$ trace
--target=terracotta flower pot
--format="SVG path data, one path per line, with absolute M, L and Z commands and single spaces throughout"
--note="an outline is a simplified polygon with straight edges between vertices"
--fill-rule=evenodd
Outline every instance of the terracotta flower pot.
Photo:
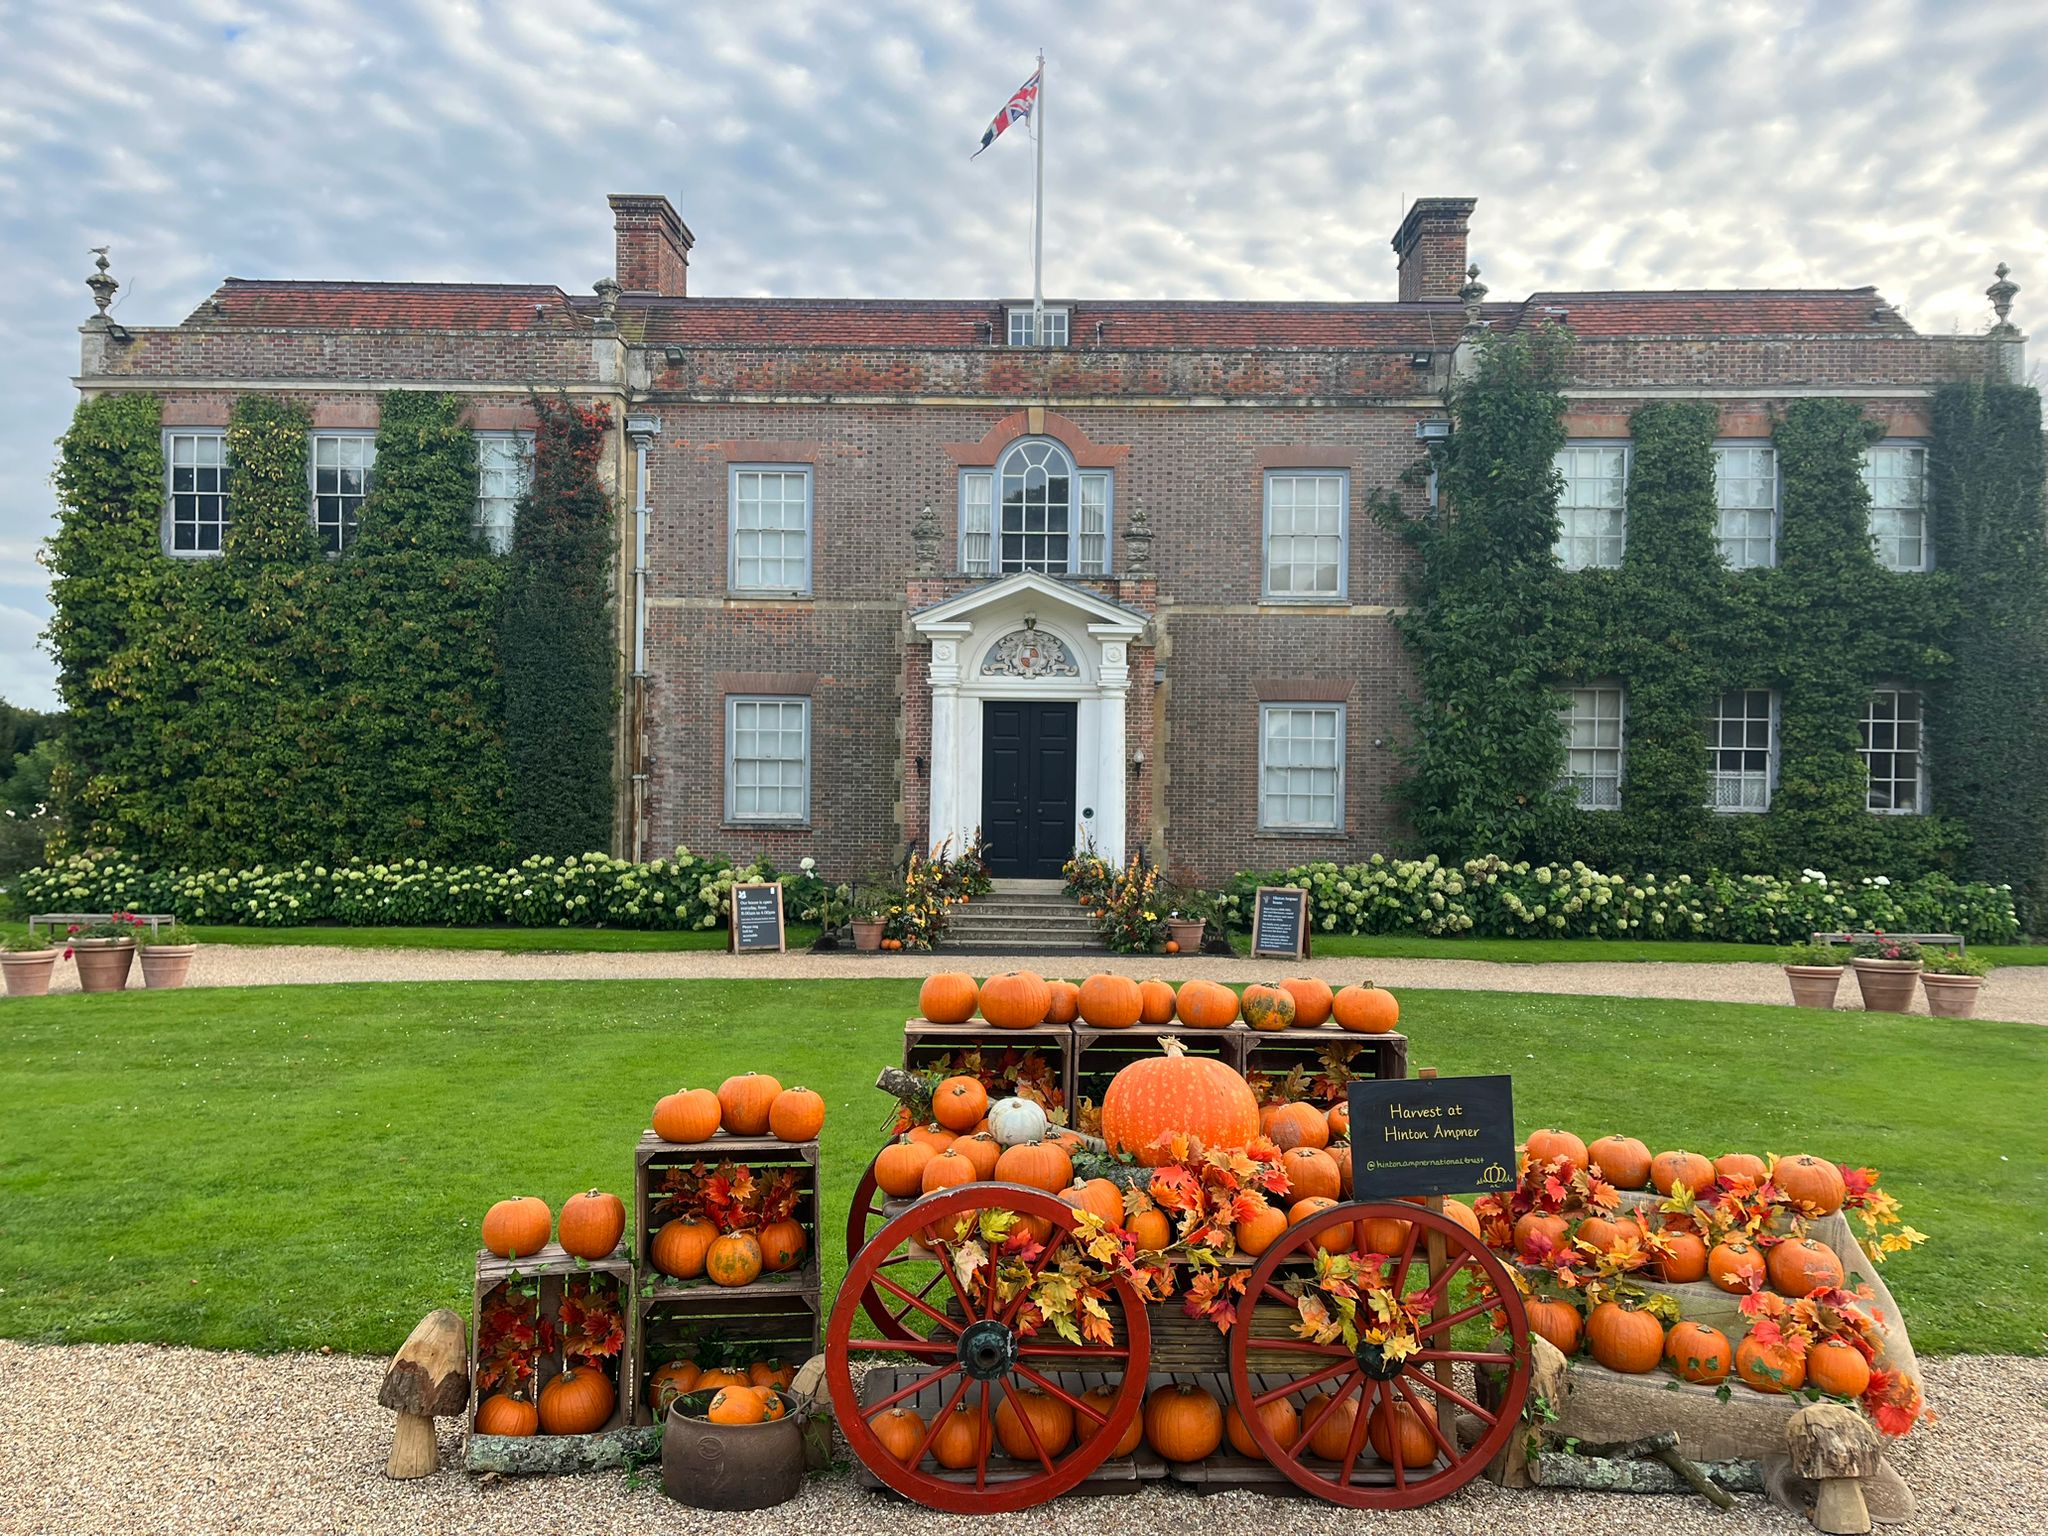
M 42 996 L 48 993 L 55 964 L 62 952 L 53 948 L 41 951 L 28 951 L 0 954 L 0 972 L 4 972 L 6 994 L 12 996 Z
M 144 944 L 139 949 L 140 965 L 145 986 L 154 989 L 182 987 L 185 983 L 197 948 L 197 944 Z
M 1948 1018 L 1969 1018 L 1973 1016 L 1984 981 L 1983 977 L 1922 973 L 1921 980 L 1931 1016 Z
M 1917 960 L 1888 960 L 1858 957 L 1852 962 L 1866 1011 L 1907 1012 L 1919 984 L 1922 962 Z
M 884 922 L 856 920 L 851 923 L 856 951 L 879 951 L 885 926 Z
M 1167 924 L 1169 939 L 1178 945 L 1180 954 L 1191 954 L 1199 952 L 1205 928 L 1205 920 L 1186 921 L 1169 919 Z
M 105 992 L 124 989 L 127 985 L 137 945 L 132 938 L 74 940 L 71 945 L 82 992 Z
M 1843 973 L 1842 966 L 1818 966 L 1789 965 L 1782 967 L 1790 985 L 1794 1006 L 1827 1010 L 1833 1008 Z

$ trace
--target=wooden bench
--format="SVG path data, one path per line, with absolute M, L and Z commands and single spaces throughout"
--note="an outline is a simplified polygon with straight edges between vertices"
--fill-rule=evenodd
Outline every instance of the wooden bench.
M 1925 947 L 1930 946 L 1955 949 L 1959 953 L 1966 953 L 1966 943 L 1962 935 L 1951 933 L 1901 933 L 1885 932 L 1884 938 L 1912 942 Z M 1814 932 L 1810 940 L 1817 944 L 1845 944 L 1874 941 L 1880 937 L 1876 932 Z
M 28 919 L 29 932 L 33 934 L 40 925 L 55 929 L 73 926 L 85 927 L 110 921 L 118 914 L 110 913 L 34 913 Z M 173 914 L 153 914 L 131 913 L 130 915 L 149 927 L 151 943 L 158 938 L 160 928 L 175 921 Z

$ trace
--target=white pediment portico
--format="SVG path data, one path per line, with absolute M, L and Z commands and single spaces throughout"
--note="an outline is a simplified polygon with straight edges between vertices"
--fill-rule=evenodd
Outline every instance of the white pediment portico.
M 931 696 L 930 837 L 962 846 L 984 822 L 984 715 L 989 700 L 1071 702 L 1076 706 L 1072 846 L 1090 842 L 1105 857 L 1119 862 L 1124 857 L 1127 782 L 1126 701 L 1129 685 L 1129 647 L 1145 631 L 1146 615 L 1071 583 L 1037 573 L 1019 573 L 989 583 L 910 615 L 912 628 L 931 643 L 929 670 Z

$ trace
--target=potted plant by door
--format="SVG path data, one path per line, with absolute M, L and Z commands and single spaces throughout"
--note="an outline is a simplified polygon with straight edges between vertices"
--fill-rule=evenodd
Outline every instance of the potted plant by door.
M 117 913 L 102 921 L 86 926 L 74 925 L 69 929 L 66 957 L 76 960 L 81 990 L 87 992 L 104 992 L 125 989 L 132 968 L 138 937 L 144 926 L 143 921 L 130 913 Z
M 185 984 L 197 948 L 174 923 L 168 923 L 139 943 L 138 955 L 145 987 L 153 989 L 178 988 Z
M 1945 950 L 1925 959 L 1921 980 L 1931 1016 L 1948 1018 L 1973 1018 L 1988 967 L 1984 962 L 1953 950 Z
M 856 890 L 852 900 L 850 925 L 856 951 L 876 952 L 880 949 L 885 926 L 886 894 L 878 883 L 872 882 Z
M 1844 955 L 1840 949 L 1824 942 L 1789 947 L 1780 952 L 1780 962 L 1790 985 L 1794 1006 L 1821 1009 L 1833 1009 L 1844 969 Z
M 1869 939 L 1858 940 L 1854 945 L 1852 962 L 1866 1011 L 1907 1012 L 1918 987 L 1923 961 L 1922 951 L 1916 942 L 1889 937 L 1881 930 L 1875 930 Z
M 1207 923 L 1211 918 L 1213 905 L 1203 892 L 1187 888 L 1178 888 L 1170 894 L 1166 923 L 1169 952 L 1192 955 L 1200 952 Z
M 5 990 L 9 996 L 40 996 L 48 993 L 55 964 L 60 952 L 45 931 L 8 936 L 4 951 L 0 951 L 0 972 L 4 972 Z

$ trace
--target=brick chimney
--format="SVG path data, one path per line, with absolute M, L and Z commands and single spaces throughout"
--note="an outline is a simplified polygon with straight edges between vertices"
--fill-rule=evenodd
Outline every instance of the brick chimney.
M 1476 198 L 1420 198 L 1411 205 L 1392 243 L 1398 257 L 1399 301 L 1456 300 L 1466 275 L 1468 218 L 1476 205 Z
M 615 219 L 616 276 L 624 291 L 670 297 L 686 297 L 688 254 L 693 245 L 693 236 L 665 195 L 611 194 L 608 199 Z

